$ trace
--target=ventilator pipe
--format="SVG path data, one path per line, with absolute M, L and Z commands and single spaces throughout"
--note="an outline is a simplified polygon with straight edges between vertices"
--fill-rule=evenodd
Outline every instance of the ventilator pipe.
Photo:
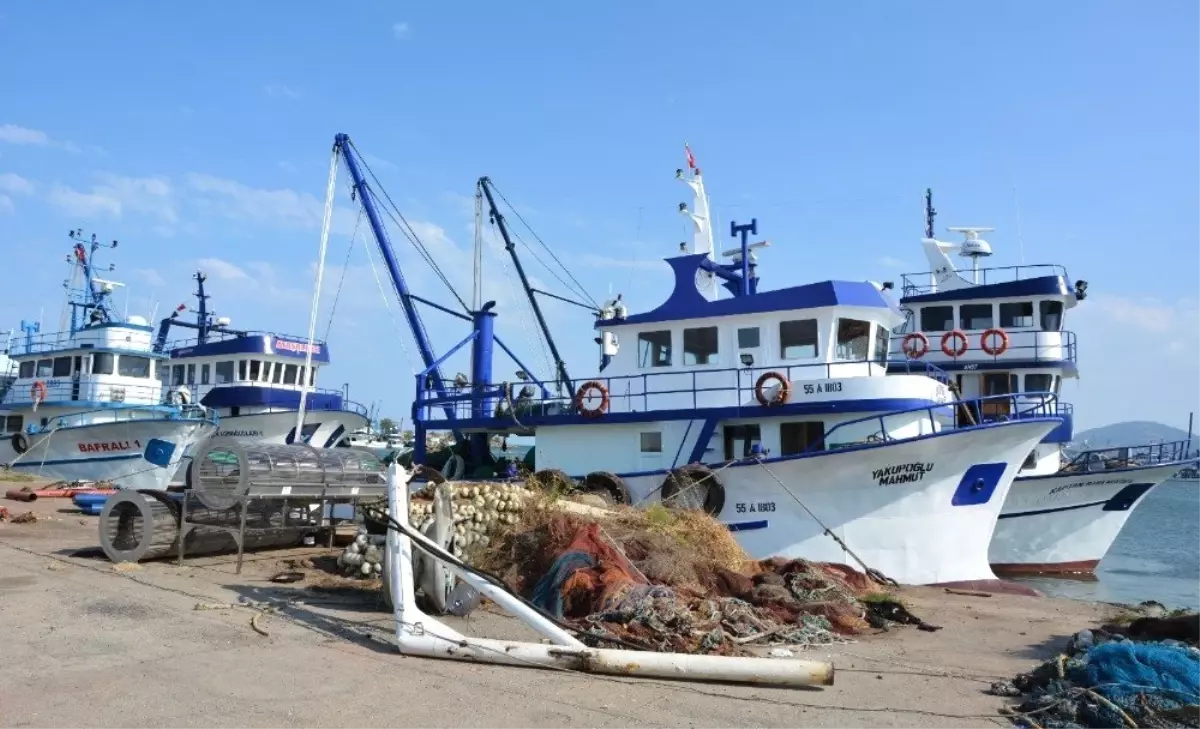
M 833 664 L 818 661 L 677 654 L 588 648 L 522 601 L 463 567 L 461 561 L 435 557 L 445 563 L 447 568 L 557 644 L 549 645 L 466 637 L 417 608 L 412 573 L 412 541 L 433 556 L 438 547 L 408 526 L 408 494 L 399 475 L 399 467 L 393 463 L 388 472 L 388 505 L 392 518 L 407 529 L 405 534 L 389 528 L 387 536 L 391 588 L 398 648 L 404 654 L 507 665 L 536 666 L 603 674 L 793 686 L 832 685 L 834 676 Z

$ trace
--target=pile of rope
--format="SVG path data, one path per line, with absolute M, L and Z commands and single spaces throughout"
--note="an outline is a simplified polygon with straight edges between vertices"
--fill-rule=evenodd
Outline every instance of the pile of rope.
M 1200 650 L 1193 644 L 1172 638 L 1147 641 L 1137 640 L 1137 631 L 1127 631 L 1115 626 L 1106 626 L 1095 631 L 1085 630 L 1072 637 L 1067 652 L 1012 681 L 993 684 L 991 694 L 1021 696 L 1022 700 L 1011 715 L 1014 723 L 1020 726 L 1054 729 L 1077 729 L 1083 727 L 1200 727 Z M 1184 621 L 1200 622 L 1200 617 L 1193 615 L 1180 616 Z M 1138 622 L 1172 619 L 1145 618 Z

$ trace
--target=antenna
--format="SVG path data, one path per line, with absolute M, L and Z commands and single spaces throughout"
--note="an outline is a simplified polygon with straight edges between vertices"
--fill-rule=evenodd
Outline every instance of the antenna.
M 936 211 L 933 207 L 932 198 L 932 192 L 931 188 L 927 188 L 925 192 L 925 205 L 924 209 L 925 225 L 925 239 L 934 239 Z
M 992 227 L 948 227 L 947 231 L 963 233 L 965 237 L 963 242 L 959 246 L 960 251 L 959 256 L 971 259 L 975 283 L 979 284 L 979 258 L 992 256 L 992 249 L 988 242 L 979 237 L 979 233 L 995 231 Z

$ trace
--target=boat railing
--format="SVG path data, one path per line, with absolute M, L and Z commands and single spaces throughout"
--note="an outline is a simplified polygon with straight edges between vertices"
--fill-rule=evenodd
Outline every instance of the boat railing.
M 850 381 L 884 377 L 890 366 L 892 375 L 909 374 L 928 377 L 946 385 L 952 384 L 949 374 L 932 363 L 918 360 L 852 360 L 781 366 L 758 366 L 686 370 L 595 378 L 577 383 L 592 382 L 600 383 L 609 395 L 609 412 L 643 412 L 673 408 L 695 408 L 713 406 L 700 401 L 706 395 L 724 394 L 729 396 L 728 406 L 740 406 L 753 401 L 757 379 L 766 373 L 775 372 L 786 378 L 795 392 L 809 383 L 825 380 Z M 467 385 L 454 389 L 445 397 L 436 396 L 436 391 L 426 388 L 426 379 L 418 375 L 416 406 L 423 419 L 442 419 L 445 413 L 439 409 L 450 406 L 455 418 L 470 419 L 476 406 L 486 405 L 495 409 L 482 417 L 498 416 L 503 408 L 514 407 L 518 420 L 523 413 L 549 415 L 561 414 L 573 409 L 574 393 L 547 397 L 527 396 L 520 393 L 524 386 L 533 392 L 534 386 L 519 382 L 496 385 L 480 389 Z M 653 404 L 651 399 L 669 398 L 669 408 Z
M 16 336 L 9 342 L 8 352 L 10 356 L 20 357 L 36 354 L 47 354 L 70 350 L 77 350 L 92 345 L 79 343 L 81 336 L 87 336 L 88 330 L 81 330 L 73 333 L 69 331 L 51 332 L 34 335 L 30 337 Z M 123 342 L 124 348 L 122 353 L 152 357 L 156 356 L 145 343 L 131 345 Z M 121 326 L 122 322 L 115 322 L 113 326 Z M 124 323 L 132 328 L 137 325 Z
M 1051 331 L 1004 330 L 1008 338 L 1008 345 L 1003 352 L 988 354 L 984 347 L 984 332 L 966 332 L 967 348 L 961 355 L 946 354 L 942 347 L 942 339 L 949 332 L 921 332 L 929 340 L 929 350 L 921 359 L 931 358 L 933 362 L 943 364 L 998 362 L 1011 362 L 1015 361 L 1052 364 L 1077 363 L 1077 341 L 1075 332 L 1067 330 Z M 902 335 L 893 336 L 894 342 L 892 356 L 906 357 Z M 997 342 L 989 341 L 988 346 L 994 346 Z
M 1026 265 L 982 268 L 977 271 L 969 270 L 959 270 L 954 272 L 960 277 L 974 284 L 978 273 L 978 285 L 1004 283 L 1049 276 L 1060 276 L 1069 281 L 1065 266 L 1054 264 L 1030 264 Z M 903 298 L 936 292 L 936 288 L 931 282 L 935 274 L 931 271 L 927 272 L 901 274 Z
M 811 444 L 806 451 L 832 450 L 860 445 L 900 441 L 955 429 L 1033 418 L 1047 418 L 1062 417 L 1057 398 L 1053 393 L 1020 393 L 969 398 L 939 405 L 888 411 L 838 423 L 827 430 L 821 440 Z M 840 432 L 850 434 L 844 441 L 836 442 L 832 437 Z M 897 428 L 888 426 L 899 423 Z
M 267 336 L 296 342 L 307 343 L 307 336 L 292 335 L 283 333 L 263 330 L 247 331 L 226 331 L 214 329 L 210 331 L 203 341 L 197 336 L 172 339 L 168 340 L 163 349 L 164 352 L 170 352 L 178 349 L 196 346 L 201 344 L 219 342 L 257 336 L 262 337 Z M 326 343 L 321 340 L 313 340 L 314 346 L 324 349 Z
M 1131 446 L 1120 446 L 1090 449 L 1077 453 L 1060 469 L 1059 473 L 1073 473 L 1096 472 L 1161 464 L 1184 463 L 1197 457 L 1196 453 L 1191 450 L 1191 441 L 1186 439 L 1174 441 L 1161 442 Z
M 145 385 L 129 384 L 99 380 L 86 376 L 77 379 L 68 377 L 49 378 L 25 385 L 13 385 L 0 404 L 9 407 L 31 406 L 35 400 L 40 404 L 51 405 L 68 404 L 74 402 L 85 403 L 108 403 L 133 406 L 162 404 L 165 399 L 165 389 L 159 381 L 147 379 Z
M 149 405 L 142 407 L 133 406 L 124 408 L 105 408 L 93 409 L 51 417 L 45 424 L 30 423 L 26 429 L 28 433 L 32 434 L 82 426 L 95 422 L 97 415 L 103 415 L 105 422 L 127 422 L 153 420 L 182 420 L 207 421 L 217 425 L 220 419 L 214 410 L 198 405 L 190 404 L 176 407 L 175 406 Z

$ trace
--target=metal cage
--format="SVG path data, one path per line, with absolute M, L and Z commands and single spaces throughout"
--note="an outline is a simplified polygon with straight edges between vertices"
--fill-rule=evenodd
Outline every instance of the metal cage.
M 246 498 L 309 498 L 322 501 L 333 501 L 385 494 L 386 486 L 386 466 L 369 451 L 351 448 L 316 449 L 306 444 L 242 444 L 231 438 L 211 438 L 203 445 L 192 460 L 192 493 L 206 507 L 217 510 L 232 508 Z

